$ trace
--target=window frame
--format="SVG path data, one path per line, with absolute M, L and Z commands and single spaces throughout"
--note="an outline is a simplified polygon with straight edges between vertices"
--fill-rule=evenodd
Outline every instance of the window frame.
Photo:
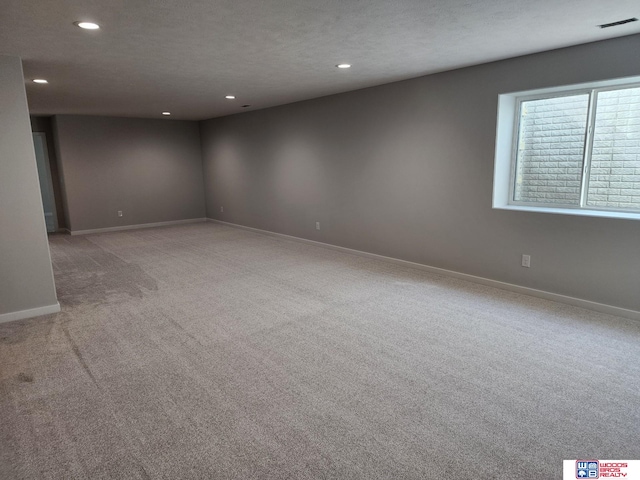
M 493 195 L 493 208 L 550 213 L 636 219 L 640 219 L 640 209 L 593 206 L 587 204 L 598 97 L 599 93 L 632 88 L 640 88 L 640 76 L 617 79 L 504 94 L 500 94 L 498 100 L 498 115 L 496 133 L 496 146 Z M 528 101 L 574 96 L 582 94 L 588 94 L 588 106 L 582 160 L 579 204 L 569 204 L 519 201 L 515 200 L 515 188 L 517 180 L 517 157 L 520 135 L 522 104 Z M 507 179 L 507 189 L 503 188 Z

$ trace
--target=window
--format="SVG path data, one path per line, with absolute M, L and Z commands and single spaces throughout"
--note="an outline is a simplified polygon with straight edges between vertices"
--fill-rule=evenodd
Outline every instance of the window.
M 496 148 L 496 169 L 494 183 L 494 208 L 501 208 L 585 215 L 610 216 L 640 219 L 640 79 L 622 80 L 504 95 L 500 95 Z

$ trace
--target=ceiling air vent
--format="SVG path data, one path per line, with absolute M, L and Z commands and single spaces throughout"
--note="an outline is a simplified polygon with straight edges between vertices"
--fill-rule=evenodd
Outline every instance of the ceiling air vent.
M 633 22 L 638 21 L 638 19 L 634 17 L 635 18 L 631 18 L 615 22 L 604 24 L 598 26 L 602 29 L 617 26 Z

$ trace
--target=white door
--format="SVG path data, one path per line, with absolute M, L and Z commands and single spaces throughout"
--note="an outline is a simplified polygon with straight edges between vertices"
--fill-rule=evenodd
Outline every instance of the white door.
M 55 201 L 53 190 L 53 186 L 47 149 L 47 145 L 46 134 L 41 132 L 35 132 L 33 136 L 40 187 L 47 230 L 49 232 L 55 232 L 57 228 Z

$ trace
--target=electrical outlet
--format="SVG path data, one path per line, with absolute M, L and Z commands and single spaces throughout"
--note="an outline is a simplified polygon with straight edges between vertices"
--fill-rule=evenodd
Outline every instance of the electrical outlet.
M 320 230 L 320 222 L 316 222 L 316 230 Z
M 522 267 L 524 267 L 529 268 L 530 266 L 531 256 L 529 255 L 523 254 L 522 257 Z
M 220 208 L 220 211 L 221 213 L 224 212 L 224 209 L 222 205 Z
M 117 213 L 118 217 L 122 217 L 123 215 L 123 211 L 119 210 Z

